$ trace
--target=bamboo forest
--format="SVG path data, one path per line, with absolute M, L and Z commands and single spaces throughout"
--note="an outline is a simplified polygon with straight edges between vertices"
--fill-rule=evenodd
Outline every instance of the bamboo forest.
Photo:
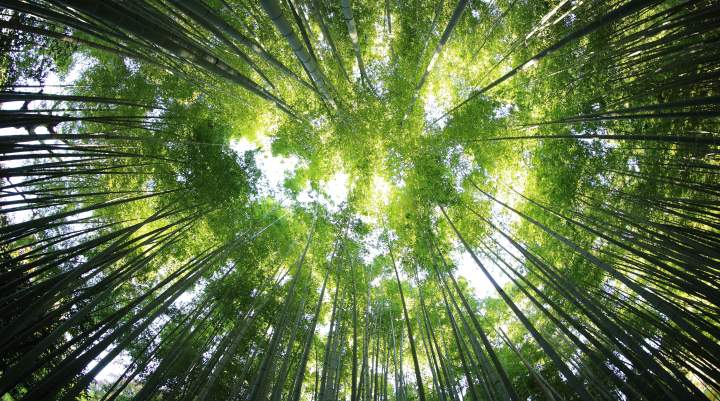
M 341 401 L 653 401 L 720 400 L 720 2 L 709 0 L 0 0 L 0 401 Z

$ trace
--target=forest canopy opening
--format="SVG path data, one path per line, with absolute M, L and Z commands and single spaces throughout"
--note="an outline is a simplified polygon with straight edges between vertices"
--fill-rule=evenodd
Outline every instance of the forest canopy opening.
M 474 0 L 258 0 L 0 0 L 0 400 L 8 401 L 63 400 L 294 401 L 719 400 L 720 393 L 720 7 L 711 0 Z

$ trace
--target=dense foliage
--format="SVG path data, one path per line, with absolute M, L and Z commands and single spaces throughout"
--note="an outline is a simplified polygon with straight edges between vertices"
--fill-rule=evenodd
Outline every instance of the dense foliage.
M 383 0 L 0 0 L 0 397 L 4 400 L 164 400 L 331 401 L 720 400 L 720 6 L 711 0 L 486 0 Z

